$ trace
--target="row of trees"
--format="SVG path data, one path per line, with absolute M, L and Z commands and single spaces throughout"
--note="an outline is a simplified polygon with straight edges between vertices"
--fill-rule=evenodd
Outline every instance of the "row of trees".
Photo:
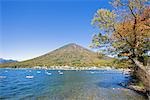
M 120 57 L 129 58 L 134 64 L 136 59 L 136 61 L 144 62 L 142 63 L 146 65 L 146 63 L 143 63 L 147 60 L 145 58 L 149 56 L 148 53 L 149 51 L 150 53 L 150 1 L 148 0 L 113 0 L 111 3 L 111 4 L 114 8 L 113 10 L 103 9 L 99 9 L 94 16 L 92 23 L 93 25 L 98 27 L 101 31 L 101 33 L 96 34 L 93 36 L 92 43 L 91 47 L 96 48 L 100 48 L 104 47 L 106 51 L 113 54 L 117 54 Z

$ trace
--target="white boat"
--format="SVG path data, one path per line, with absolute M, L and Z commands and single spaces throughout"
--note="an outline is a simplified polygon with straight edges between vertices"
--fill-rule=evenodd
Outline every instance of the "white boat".
M 62 73 L 64 72 L 59 72 L 60 75 L 64 74 Z
M 32 72 L 30 69 L 29 72 Z
M 41 73 L 41 71 L 37 71 L 37 73 Z
M 6 78 L 6 76 L 0 76 L 0 79 L 2 79 Z
M 96 73 L 92 71 L 90 73 L 92 74 Z
M 33 78 L 34 78 L 34 76 L 26 76 L 26 78 L 30 78 L 28 79 Z
M 46 73 L 47 75 L 51 75 L 53 73 L 47 72 Z

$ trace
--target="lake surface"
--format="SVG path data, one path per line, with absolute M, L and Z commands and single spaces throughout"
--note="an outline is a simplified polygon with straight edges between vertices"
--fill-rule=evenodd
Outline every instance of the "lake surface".
M 110 70 L 80 71 L 67 71 L 49 70 L 45 70 L 25 69 L 0 69 L 0 100 L 146 100 L 142 95 L 138 94 L 135 92 L 125 88 L 119 85 L 119 83 L 123 82 L 127 82 L 129 80 L 130 76 L 125 75 L 120 71 L 114 70 Z

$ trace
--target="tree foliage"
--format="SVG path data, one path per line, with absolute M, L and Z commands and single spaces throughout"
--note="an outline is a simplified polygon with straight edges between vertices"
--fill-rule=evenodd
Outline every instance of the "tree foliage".
M 95 34 L 93 38 L 91 47 L 96 47 L 100 48 L 103 46 L 105 46 L 105 50 L 106 49 L 111 52 L 116 53 L 120 56 L 124 56 L 127 57 L 132 60 L 136 58 L 137 59 L 142 62 L 144 61 L 144 57 L 147 52 L 150 51 L 150 7 L 149 5 L 150 1 L 146 0 L 113 0 L 111 3 L 111 4 L 114 8 L 115 9 L 111 11 L 106 9 L 99 9 L 94 16 L 93 21 L 92 19 L 92 24 L 98 27 L 103 33 Z

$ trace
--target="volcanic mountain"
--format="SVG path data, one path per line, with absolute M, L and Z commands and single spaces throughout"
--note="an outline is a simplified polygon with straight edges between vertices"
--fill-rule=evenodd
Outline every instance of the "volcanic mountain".
M 73 43 L 66 45 L 57 49 L 53 51 L 43 55 L 35 58 L 33 59 L 27 60 L 22 62 L 18 62 L 14 63 L 6 64 L 5 67 L 26 67 L 43 66 L 66 66 L 64 65 L 71 66 L 97 66 L 99 61 L 100 61 L 99 57 L 96 53 L 85 48 Z M 104 56 L 106 57 L 102 56 L 106 59 L 108 57 Z

